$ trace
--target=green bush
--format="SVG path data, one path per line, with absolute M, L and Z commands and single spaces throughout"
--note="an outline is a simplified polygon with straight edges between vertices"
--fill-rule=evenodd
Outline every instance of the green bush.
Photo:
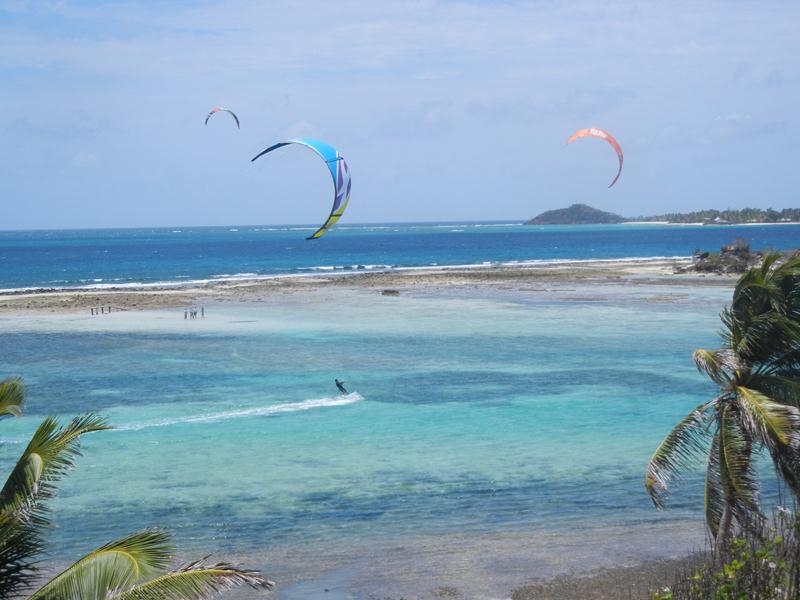
M 800 597 L 800 521 L 796 515 L 780 508 L 770 526 L 758 532 L 743 534 L 735 537 L 724 555 L 710 551 L 701 563 L 690 572 L 677 576 L 674 585 L 661 589 L 652 595 L 652 600 L 793 600 Z

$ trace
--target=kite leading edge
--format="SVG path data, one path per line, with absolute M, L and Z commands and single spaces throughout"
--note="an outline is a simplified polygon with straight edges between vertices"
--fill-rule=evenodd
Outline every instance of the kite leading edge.
M 595 137 L 604 140 L 610 144 L 616 152 L 619 162 L 618 171 L 608 187 L 612 187 L 617 181 L 620 176 L 623 164 L 623 153 L 621 147 L 615 138 L 611 134 L 604 130 L 592 127 L 592 128 L 579 129 L 568 138 L 567 143 L 568 144 L 579 138 L 588 137 Z
M 333 179 L 334 189 L 334 199 L 331 211 L 325 222 L 311 235 L 305 239 L 311 240 L 320 238 L 335 225 L 343 214 L 349 201 L 351 186 L 351 178 L 348 164 L 335 148 L 324 142 L 309 138 L 296 138 L 272 145 L 251 159 L 251 162 L 272 151 L 290 144 L 298 144 L 308 147 L 320 156 L 325 162 Z
M 215 107 L 210 111 L 205 119 L 205 125 L 207 125 L 209 120 L 212 115 L 218 112 L 226 112 L 230 114 L 233 118 L 237 126 L 240 130 L 240 125 L 239 120 L 235 113 L 229 109 L 222 107 Z

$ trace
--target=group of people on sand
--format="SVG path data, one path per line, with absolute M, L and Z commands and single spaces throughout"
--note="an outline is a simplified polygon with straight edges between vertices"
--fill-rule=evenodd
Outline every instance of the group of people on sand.
M 198 316 L 198 311 L 197 307 L 191 307 L 184 311 L 184 319 L 196 319 Z M 204 318 L 204 307 L 201 306 L 199 310 L 199 314 L 201 318 Z

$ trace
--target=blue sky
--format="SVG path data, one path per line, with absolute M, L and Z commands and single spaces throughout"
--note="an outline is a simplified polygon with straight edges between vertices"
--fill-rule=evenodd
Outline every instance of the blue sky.
M 100 2 L 0 0 L 0 229 L 320 223 L 332 203 L 332 185 L 325 167 L 311 151 L 292 145 L 251 164 L 251 157 L 275 142 L 302 135 L 320 138 L 337 147 L 350 163 L 353 180 L 351 203 L 341 223 L 493 219 L 517 221 L 578 202 L 630 217 L 707 208 L 800 207 L 797 105 L 800 98 L 800 1 L 740 0 L 691 2 L 414 0 L 405 2 L 338 0 Z M 616 154 L 604 142 L 587 138 L 566 146 L 570 133 L 590 125 L 613 132 L 626 153 L 620 182 L 607 189 L 616 169 Z M 222 113 L 203 125 L 205 114 L 216 105 L 233 109 L 241 119 L 241 131 Z

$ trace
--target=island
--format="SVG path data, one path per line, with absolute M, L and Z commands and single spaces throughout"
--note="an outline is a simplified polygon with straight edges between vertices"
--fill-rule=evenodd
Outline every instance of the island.
M 574 204 L 567 208 L 547 211 L 527 221 L 525 225 L 539 225 L 612 224 L 623 223 L 628 220 L 616 214 L 599 210 L 584 204 Z

